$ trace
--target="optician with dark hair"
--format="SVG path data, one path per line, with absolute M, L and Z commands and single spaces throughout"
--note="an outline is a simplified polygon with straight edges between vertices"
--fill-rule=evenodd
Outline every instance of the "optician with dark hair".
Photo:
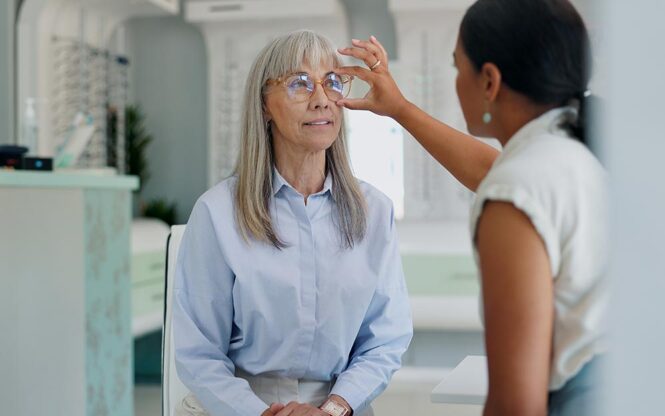
M 598 414 L 591 409 L 597 400 L 599 358 L 606 350 L 605 315 L 608 295 L 605 283 L 607 259 L 607 173 L 586 145 L 589 135 L 590 40 L 582 18 L 568 0 L 478 0 L 468 9 L 461 24 L 453 59 L 458 72 L 455 88 L 471 135 L 498 138 L 503 148 L 501 152 L 432 118 L 402 96 L 388 69 L 388 55 L 374 36 L 368 41 L 353 40 L 353 46 L 339 52 L 362 60 L 370 68 L 344 67 L 337 73 L 358 76 L 372 87 L 363 99 L 340 99 L 337 104 L 352 109 L 364 109 L 392 117 L 402 125 L 447 169 L 477 195 L 471 213 L 471 231 L 481 279 L 486 349 L 488 358 L 489 388 L 484 415 L 577 415 Z

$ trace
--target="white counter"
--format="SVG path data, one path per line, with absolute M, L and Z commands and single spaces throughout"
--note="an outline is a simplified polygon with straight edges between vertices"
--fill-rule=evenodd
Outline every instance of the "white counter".
M 133 361 L 131 327 L 129 226 L 131 218 L 131 192 L 139 185 L 136 177 L 104 175 L 65 174 L 48 172 L 1 171 L 0 177 L 0 329 L 1 370 L 0 389 L 3 393 L 3 408 L 18 409 L 10 414 L 80 416 L 98 414 L 125 416 L 132 413 Z
M 479 314 L 479 300 L 478 296 L 412 296 L 410 298 L 414 329 L 419 330 L 475 331 L 483 331 L 483 327 Z

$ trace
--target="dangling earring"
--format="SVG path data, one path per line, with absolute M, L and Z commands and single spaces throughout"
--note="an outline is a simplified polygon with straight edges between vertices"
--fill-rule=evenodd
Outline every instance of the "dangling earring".
M 484 124 L 489 124 L 492 120 L 492 116 L 489 110 L 489 102 L 486 101 L 486 109 L 484 113 L 483 112 L 482 120 Z

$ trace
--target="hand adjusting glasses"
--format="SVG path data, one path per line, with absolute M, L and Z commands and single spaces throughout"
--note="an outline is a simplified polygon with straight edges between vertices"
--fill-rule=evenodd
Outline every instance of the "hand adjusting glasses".
M 273 79 L 266 80 L 266 85 L 284 85 L 290 98 L 297 102 L 302 102 L 308 100 L 313 93 L 317 84 L 321 85 L 325 94 L 330 100 L 335 101 L 345 98 L 349 94 L 353 77 L 345 75 L 342 75 L 331 72 L 325 75 L 323 79 L 319 80 L 315 80 L 307 72 L 300 72 Z

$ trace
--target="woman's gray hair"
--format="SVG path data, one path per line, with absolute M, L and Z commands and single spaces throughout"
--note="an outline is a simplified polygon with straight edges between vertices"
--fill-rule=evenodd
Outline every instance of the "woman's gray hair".
M 287 246 L 274 231 L 270 213 L 270 203 L 272 199 L 272 189 L 274 158 L 269 124 L 264 111 L 264 89 L 267 81 L 300 70 L 305 63 L 315 66 L 319 63 L 339 67 L 341 63 L 331 42 L 323 36 L 309 30 L 300 30 L 277 38 L 271 42 L 259 53 L 250 70 L 245 90 L 240 151 L 235 172 L 238 179 L 235 191 L 235 217 L 240 230 L 246 241 L 253 239 L 269 243 L 278 248 L 283 248 Z M 351 248 L 364 238 L 366 230 L 366 202 L 357 180 L 353 175 L 349 161 L 343 117 L 341 117 L 341 128 L 338 136 L 330 148 L 326 149 L 326 172 L 333 179 L 332 196 L 334 203 L 333 220 L 339 228 L 342 247 Z

